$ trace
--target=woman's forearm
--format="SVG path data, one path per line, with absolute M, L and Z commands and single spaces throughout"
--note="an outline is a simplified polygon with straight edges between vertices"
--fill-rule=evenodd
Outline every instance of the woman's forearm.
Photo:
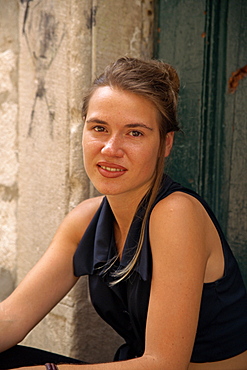
M 188 369 L 188 364 L 181 364 L 178 359 L 173 359 L 173 363 L 168 363 L 165 358 L 159 358 L 154 356 L 148 355 L 141 356 L 142 357 L 124 361 L 120 361 L 108 363 L 95 364 L 81 365 L 70 365 L 66 364 L 57 366 L 59 370 L 162 370 L 171 370 L 169 369 L 178 370 L 184 370 Z
M 25 337 L 24 333 L 22 333 L 21 326 L 18 329 L 18 326 L 16 320 L 10 315 L 5 303 L 5 301 L 4 301 L 0 303 L 0 352 L 2 352 L 12 347 L 18 343 Z

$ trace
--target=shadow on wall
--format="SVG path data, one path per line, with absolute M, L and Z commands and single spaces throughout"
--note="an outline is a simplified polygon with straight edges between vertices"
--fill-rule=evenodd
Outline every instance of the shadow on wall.
M 11 272 L 8 270 L 2 267 L 0 267 L 0 301 L 2 301 L 9 296 L 14 289 L 14 278 Z

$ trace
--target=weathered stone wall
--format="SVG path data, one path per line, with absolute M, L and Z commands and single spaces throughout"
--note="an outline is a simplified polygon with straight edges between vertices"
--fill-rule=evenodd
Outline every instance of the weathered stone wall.
M 0 299 L 11 291 L 16 277 L 16 284 L 20 281 L 44 252 L 49 244 L 59 224 L 69 210 L 82 200 L 96 193 L 90 184 L 83 168 L 81 152 L 81 137 L 82 123 L 80 113 L 81 99 L 92 80 L 109 62 L 124 54 L 135 56 L 151 56 L 152 49 L 153 2 L 145 0 L 32 0 L 0 0 L 1 11 L 0 36 L 0 110 L 1 120 L 0 151 L 1 155 L 0 170 L 0 250 L 3 257 L 0 262 L 1 284 L 7 289 Z M 26 344 L 80 358 L 90 362 L 111 360 L 115 349 L 121 341 L 97 316 L 92 308 L 88 294 L 86 278 L 82 278 L 76 286 L 58 305 L 24 340 Z
M 18 57 L 18 3 L 14 0 L 5 1 L 0 0 L 0 5 L 1 9 L 0 14 L 0 256 L 0 301 L 4 299 L 13 289 L 15 283 L 16 265 L 17 218 L 16 220 L 18 188 L 17 182 L 18 168 L 17 133 L 18 101 L 17 77 Z

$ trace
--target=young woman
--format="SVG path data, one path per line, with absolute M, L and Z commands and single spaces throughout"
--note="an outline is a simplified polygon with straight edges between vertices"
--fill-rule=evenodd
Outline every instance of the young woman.
M 247 295 L 238 267 L 216 219 L 207 204 L 195 193 L 174 182 L 167 176 L 163 174 L 164 162 L 172 149 L 174 132 L 179 130 L 176 116 L 179 82 L 176 72 L 171 66 L 157 61 L 143 61 L 125 57 L 110 65 L 101 76 L 97 78 L 83 104 L 83 116 L 85 120 L 82 143 L 85 168 L 92 183 L 104 196 L 84 201 L 65 218 L 46 253 L 12 294 L 0 306 L 0 350 L 4 351 L 0 357 L 0 368 L 7 368 L 11 354 L 30 350 L 15 345 L 53 308 L 72 287 L 80 275 L 88 275 L 92 301 L 97 311 L 127 342 L 119 348 L 112 363 L 104 364 L 58 364 L 60 370 L 72 369 L 161 370 L 171 369 L 208 370 L 247 369 Z M 32 355 L 31 350 L 25 357 L 25 364 L 13 363 L 12 367 L 40 364 L 37 368 L 43 369 L 46 362 L 73 362 L 46 353 L 38 362 L 39 350 Z M 55 365 L 47 364 L 46 369 L 54 369 Z

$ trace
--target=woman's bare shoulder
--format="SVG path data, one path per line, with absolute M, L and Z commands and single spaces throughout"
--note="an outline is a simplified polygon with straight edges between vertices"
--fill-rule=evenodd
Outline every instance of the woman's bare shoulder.
M 158 202 L 153 211 L 152 214 L 155 217 L 159 217 L 163 214 L 171 214 L 177 217 L 181 217 L 182 218 L 186 215 L 190 218 L 196 217 L 198 222 L 198 216 L 203 222 L 207 213 L 206 213 L 204 208 L 202 204 L 194 197 L 186 193 L 182 192 L 175 192 Z
M 71 212 L 72 213 L 76 215 L 80 214 L 83 218 L 83 216 L 86 217 L 94 215 L 97 210 L 99 207 L 104 197 L 105 196 L 97 196 L 99 197 L 89 198 L 83 201 L 74 208 Z
M 201 203 L 194 197 L 182 192 L 175 192 L 158 202 L 151 213 L 150 222 L 150 236 L 155 238 L 167 240 L 168 244 L 177 241 L 177 244 L 184 246 L 186 241 L 189 249 L 193 243 L 196 246 L 201 245 L 204 254 L 207 243 L 207 235 L 211 228 L 210 220 L 208 215 Z
M 77 243 L 80 240 L 89 224 L 99 207 L 103 199 L 103 196 L 98 196 L 100 197 L 90 198 L 83 201 L 67 214 L 67 215 L 59 227 L 58 232 L 60 231 L 66 234 Z

